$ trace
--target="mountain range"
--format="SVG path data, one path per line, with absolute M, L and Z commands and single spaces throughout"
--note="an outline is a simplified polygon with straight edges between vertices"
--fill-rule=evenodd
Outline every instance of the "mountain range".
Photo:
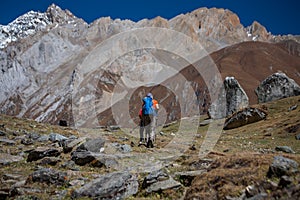
M 207 85 L 207 81 L 214 72 L 207 72 L 208 68 L 203 66 L 214 65 L 220 75 L 219 79 L 223 80 L 227 77 L 235 77 L 244 89 L 249 99 L 250 105 L 258 102 L 255 90 L 261 82 L 270 75 L 277 72 L 283 72 L 300 85 L 300 37 L 292 35 L 272 35 L 263 25 L 255 21 L 250 27 L 245 27 L 241 24 L 238 16 L 229 10 L 213 8 L 200 8 L 189 13 L 179 15 L 169 20 L 159 17 L 152 19 L 146 19 L 136 22 L 105 17 L 96 20 L 90 24 L 75 16 L 69 11 L 52 4 L 45 13 L 31 11 L 19 17 L 9 24 L 0 26 L 0 66 L 1 70 L 0 83 L 0 109 L 1 114 L 30 118 L 40 122 L 47 122 L 55 124 L 65 120 L 69 125 L 86 126 L 113 125 L 121 121 L 125 124 L 137 122 L 136 116 L 141 105 L 141 98 L 148 92 L 152 92 L 162 106 L 161 121 L 171 121 L 194 114 L 194 110 L 204 114 L 209 108 L 212 94 Z M 125 104 L 126 111 L 120 111 Z M 161 47 L 161 49 L 151 47 L 154 40 L 154 47 Z

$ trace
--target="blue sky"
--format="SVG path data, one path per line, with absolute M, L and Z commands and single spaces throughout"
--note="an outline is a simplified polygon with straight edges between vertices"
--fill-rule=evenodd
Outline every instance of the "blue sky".
M 55 3 L 63 9 L 69 9 L 75 16 L 82 18 L 89 23 L 98 18 L 106 16 L 110 16 L 113 18 L 129 19 L 136 21 L 146 18 L 150 19 L 159 16 L 169 19 L 179 14 L 189 12 L 201 7 L 213 7 L 229 9 L 238 15 L 243 25 L 248 26 L 255 20 L 259 22 L 267 28 L 267 30 L 274 34 L 289 34 L 300 35 L 300 0 L 253 0 L 249 1 L 243 0 L 153 0 L 149 1 L 141 0 L 2 0 L 0 10 L 0 24 L 5 25 L 12 21 L 19 16 L 31 10 L 44 12 L 50 4 Z

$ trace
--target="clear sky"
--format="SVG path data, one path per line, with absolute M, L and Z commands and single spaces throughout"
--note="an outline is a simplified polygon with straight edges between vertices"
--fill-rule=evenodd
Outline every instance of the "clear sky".
M 159 16 L 169 19 L 179 14 L 190 12 L 201 7 L 213 7 L 229 9 L 238 15 L 243 25 L 246 26 L 250 25 L 255 20 L 263 25 L 273 34 L 289 34 L 300 35 L 300 0 L 294 0 L 214 0 L 142 0 L 2 0 L 0 10 L 0 24 L 5 25 L 12 21 L 19 16 L 31 10 L 45 12 L 48 6 L 54 3 L 64 9 L 68 9 L 76 16 L 82 18 L 89 23 L 101 17 L 108 16 L 112 18 L 129 19 L 136 21 L 146 18 L 150 19 Z

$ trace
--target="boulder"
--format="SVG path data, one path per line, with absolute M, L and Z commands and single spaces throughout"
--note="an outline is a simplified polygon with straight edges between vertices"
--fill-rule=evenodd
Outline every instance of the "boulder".
M 54 148 L 42 147 L 38 147 L 38 148 L 33 150 L 29 152 L 27 159 L 27 163 L 28 162 L 36 161 L 45 157 L 56 157 L 60 155 L 61 153 L 62 152 L 58 149 Z
M 50 133 L 49 136 L 49 140 L 53 142 L 60 142 L 68 139 L 68 138 L 62 135 L 55 133 Z
M 300 95 L 300 87 L 294 80 L 290 78 L 284 73 L 276 73 L 268 77 L 263 81 L 261 83 L 257 88 L 255 91 L 258 97 L 258 102 L 261 103 L 272 101 L 288 97 Z
M 16 162 L 22 161 L 24 158 L 20 156 L 14 156 L 10 154 L 4 153 L 0 153 L 0 166 L 5 165 L 6 165 Z
M 43 182 L 49 184 L 62 185 L 66 184 L 68 179 L 67 174 L 66 172 L 62 172 L 49 168 L 42 168 L 32 173 L 29 177 L 28 181 L 32 180 L 34 182 Z
M 128 172 L 114 172 L 116 173 L 112 173 L 106 174 L 90 182 L 78 189 L 73 193 L 73 197 L 75 198 L 86 197 L 90 197 L 94 199 L 113 199 L 111 200 L 123 199 L 132 195 L 137 194 L 139 185 L 138 181 L 137 176 L 132 174 Z
M 95 157 L 91 152 L 87 151 L 74 151 L 76 152 L 72 152 L 71 157 L 72 155 L 71 160 L 72 160 L 76 163 L 75 164 L 82 166 L 87 164 L 90 163 L 95 160 Z
M 118 164 L 117 160 L 120 158 L 118 156 L 114 155 L 108 155 L 100 153 L 95 153 L 87 151 L 76 151 L 71 153 L 72 156 L 71 160 L 75 162 L 75 164 L 82 166 L 88 164 L 92 165 L 94 167 L 100 167 L 113 168 L 119 165 Z
M 148 187 L 146 188 L 146 192 L 148 193 L 157 192 L 169 189 L 180 188 L 182 186 L 179 182 L 175 181 L 171 176 L 169 179 L 162 181 L 157 182 L 152 184 Z
M 101 138 L 98 138 L 94 139 L 90 139 L 88 140 L 84 143 L 79 146 L 76 151 L 88 151 L 96 153 L 100 153 L 101 152 L 101 148 L 103 148 L 105 143 L 105 142 L 106 141 Z
M 159 181 L 166 180 L 170 177 L 169 176 L 167 173 L 160 169 L 161 170 L 157 170 L 152 172 L 145 177 L 143 183 L 142 182 L 142 187 L 145 189 L 146 188 L 152 184 L 157 182 Z
M 223 118 L 241 109 L 248 107 L 249 103 L 249 101 L 248 97 L 243 89 L 236 79 L 233 77 L 226 77 L 223 83 L 223 86 L 218 94 L 218 98 L 213 102 L 212 102 L 208 111 L 209 116 L 214 119 L 218 119 Z
M 300 134 L 298 134 L 295 136 L 296 140 L 300 140 Z
M 72 151 L 75 147 L 80 145 L 85 142 L 86 142 L 86 138 L 84 137 L 79 137 L 81 138 L 73 139 L 69 139 L 62 142 L 61 143 L 61 144 L 63 148 L 64 153 L 68 153 Z
M 231 129 L 239 127 L 262 120 L 266 119 L 267 113 L 263 109 L 249 107 L 235 113 L 226 119 L 224 126 L 224 130 Z
M 283 157 L 284 156 L 275 156 L 273 162 L 269 167 L 269 169 L 267 175 L 268 177 L 277 176 L 275 177 L 280 177 L 285 175 L 290 176 L 288 175 L 292 175 L 298 171 L 299 164 L 295 161 L 291 159 Z
M 226 93 L 226 116 L 228 116 L 244 108 L 248 107 L 249 103 L 249 100 L 247 95 L 236 79 L 233 77 L 226 77 L 224 81 L 224 86 Z

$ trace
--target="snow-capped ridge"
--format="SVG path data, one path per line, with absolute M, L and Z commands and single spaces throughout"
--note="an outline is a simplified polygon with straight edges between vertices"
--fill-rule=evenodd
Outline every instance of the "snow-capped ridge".
M 50 28 L 56 27 L 60 24 L 72 24 L 76 25 L 79 21 L 85 23 L 82 19 L 80 19 L 75 16 L 68 10 L 63 10 L 58 6 L 54 4 L 50 5 L 45 13 L 30 11 L 19 17 L 12 22 L 7 25 L 0 25 L 0 49 L 4 48 L 10 43 L 17 40 L 22 39 L 35 34 L 40 31 L 49 31 Z M 51 26 L 52 24 L 56 24 L 56 26 Z
M 0 49 L 4 48 L 10 43 L 19 39 L 25 38 L 36 33 L 36 32 L 46 30 L 47 26 L 52 23 L 51 22 L 45 13 L 43 13 L 32 11 L 30 11 L 25 14 L 19 17 L 12 22 L 7 25 L 1 25 L 0 28 Z

